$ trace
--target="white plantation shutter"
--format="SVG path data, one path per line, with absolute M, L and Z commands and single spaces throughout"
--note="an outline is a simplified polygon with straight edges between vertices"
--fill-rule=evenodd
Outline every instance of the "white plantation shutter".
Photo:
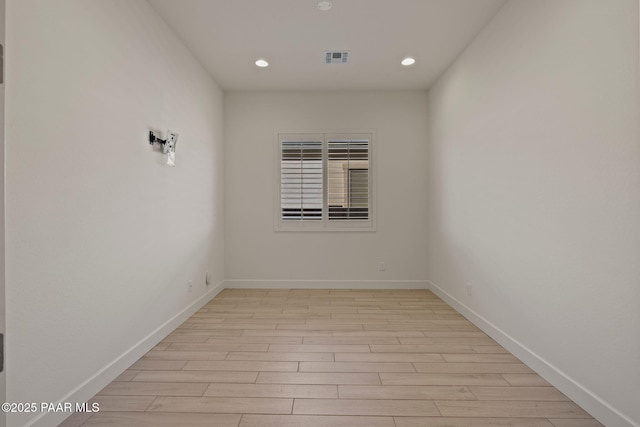
M 276 230 L 341 230 L 345 231 L 374 230 L 372 205 L 371 146 L 371 134 L 280 134 L 278 142 L 278 160 L 279 164 L 277 213 Z
M 322 220 L 323 212 L 323 172 L 322 141 L 302 142 L 281 141 L 281 219 L 286 220 Z
M 369 218 L 369 140 L 328 140 L 328 162 L 329 166 L 328 187 L 328 197 L 329 201 L 328 214 L 328 220 L 360 220 Z

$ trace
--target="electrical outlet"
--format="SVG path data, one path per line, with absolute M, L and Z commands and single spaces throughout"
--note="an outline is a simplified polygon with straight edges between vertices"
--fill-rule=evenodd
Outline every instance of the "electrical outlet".
M 467 282 L 466 287 L 466 292 L 468 296 L 472 296 L 472 286 L 470 282 Z
M 194 281 L 190 280 L 188 282 L 188 292 L 191 293 L 193 289 L 193 282 Z
M 379 262 L 379 271 L 381 271 L 381 272 L 386 270 L 385 262 Z

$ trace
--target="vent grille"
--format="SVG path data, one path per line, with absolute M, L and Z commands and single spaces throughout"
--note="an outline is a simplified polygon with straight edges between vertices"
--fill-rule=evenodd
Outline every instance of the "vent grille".
M 348 62 L 349 55 L 349 51 L 325 51 L 325 64 L 343 64 Z

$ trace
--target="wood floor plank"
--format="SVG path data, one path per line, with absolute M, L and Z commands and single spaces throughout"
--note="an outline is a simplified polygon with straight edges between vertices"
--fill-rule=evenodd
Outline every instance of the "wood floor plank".
M 100 403 L 100 412 L 69 417 L 62 427 L 101 426 L 135 426 L 310 427 L 506 427 L 603 427 L 598 422 L 488 336 L 428 290 L 274 289 L 225 289 L 117 378 L 90 401 Z
M 604 425 L 594 419 L 550 419 L 551 424 L 555 427 L 604 427 Z
M 264 397 L 287 398 L 338 398 L 337 386 L 333 385 L 310 385 L 288 384 L 210 384 L 203 396 L 230 397 Z
M 212 371 L 141 371 L 132 381 L 151 382 L 179 382 L 210 383 L 214 382 L 219 383 L 254 383 L 258 375 L 258 372 L 234 372 Z
M 114 381 L 131 381 L 137 375 L 141 372 L 140 370 L 128 369 L 125 371 L 117 377 Z
M 446 363 L 426 363 L 418 362 L 413 364 L 417 372 L 426 373 L 499 373 L 533 373 L 533 371 L 525 365 L 521 363 Z
M 437 408 L 433 402 L 424 400 L 380 400 L 338 399 L 296 399 L 294 403 L 293 414 L 320 415 L 349 415 L 380 416 L 436 416 L 440 414 Z
M 432 400 L 436 399 L 441 400 L 475 400 L 475 396 L 471 392 L 468 387 L 456 386 L 373 386 L 348 385 L 338 385 L 338 395 L 342 399 L 419 399 Z
M 276 329 L 281 330 L 289 330 L 293 329 L 298 330 L 327 330 L 331 331 L 350 330 L 362 330 L 362 324 L 355 323 L 355 324 L 322 323 L 310 324 L 284 324 L 280 323 L 282 324 L 278 324 Z M 244 329 L 249 329 L 245 327 Z
M 202 396 L 208 387 L 208 383 L 182 383 L 172 382 L 168 383 L 152 382 L 128 382 L 112 382 L 99 392 L 98 396 L 191 396 Z
M 276 313 L 257 313 L 252 316 L 252 319 L 272 319 L 275 321 L 286 319 L 312 319 L 316 320 L 325 319 L 327 320 L 332 318 L 332 315 L 328 313 L 326 314 L 298 314 Z
M 485 337 L 421 337 L 423 338 L 415 337 L 399 337 L 400 344 L 424 344 L 428 345 L 441 344 L 452 344 L 475 345 L 493 345 L 495 342 L 491 338 Z
M 216 427 L 237 427 L 240 421 L 241 414 L 201 414 L 194 413 L 190 414 L 184 413 L 159 413 L 145 412 L 141 413 L 129 412 L 100 412 L 92 415 L 82 426 L 105 426 L 148 427 L 209 427 L 213 425 Z
M 327 306 L 311 305 L 306 309 L 306 313 L 313 314 L 322 314 L 345 313 L 351 313 L 355 314 L 358 313 L 358 309 L 355 307 L 351 307 Z M 283 312 L 285 313 L 290 312 L 294 312 L 296 309 L 284 309 Z
M 303 344 L 329 345 L 360 344 L 400 344 L 400 343 L 397 337 L 353 337 L 355 336 L 347 337 L 337 337 L 303 337 Z
M 184 371 L 192 370 L 205 371 L 241 371 L 258 372 L 262 371 L 291 372 L 298 372 L 298 362 L 284 362 L 262 361 L 228 361 L 189 361 L 183 368 Z
M 427 338 L 462 338 L 466 337 L 471 338 L 489 338 L 485 333 L 476 331 L 425 331 L 421 333 Z M 492 345 L 496 345 L 494 341 Z
M 174 343 L 167 349 L 171 351 L 190 351 L 213 352 L 247 351 L 267 351 L 269 344 L 192 344 Z
M 255 383 L 291 384 L 359 384 L 380 385 L 380 379 L 379 374 L 375 373 L 302 373 L 260 372 Z
M 416 374 L 398 373 L 380 373 L 379 375 L 383 385 L 458 385 L 469 386 L 474 385 L 497 386 L 508 386 L 508 384 L 502 376 L 498 374 L 424 374 L 420 373 Z
M 537 374 L 502 374 L 502 376 L 511 386 L 518 387 L 522 386 L 539 387 L 551 386 L 550 384 Z
M 338 362 L 430 362 L 435 363 L 444 361 L 443 357 L 439 354 L 411 353 L 335 353 L 335 361 Z
M 154 351 L 152 350 L 143 356 L 142 360 L 147 360 L 151 359 L 158 360 L 185 360 L 189 361 L 196 360 L 225 360 L 229 353 L 227 352 L 213 352 L 191 351 L 172 351 L 168 350 L 162 351 Z
M 333 336 L 334 332 L 327 330 L 299 330 L 295 329 L 287 330 L 254 330 L 248 329 L 243 331 L 242 332 L 242 336 L 252 337 L 263 336 L 299 337 L 324 336 L 329 337 Z
M 512 400 L 541 401 L 570 401 L 567 397 L 559 391 L 553 387 L 515 387 L 511 386 L 507 387 L 476 387 L 474 386 L 469 389 L 478 400 L 499 400 L 503 401 Z
M 426 310 L 420 314 L 409 314 L 409 320 L 450 320 L 454 319 L 458 320 L 465 318 L 459 314 L 452 311 L 440 311 L 436 312 L 432 310 Z
M 497 354 L 507 354 L 509 353 L 506 349 L 501 346 L 497 345 L 471 345 L 475 352 L 483 354 L 484 353 L 488 354 L 492 353 Z
M 187 329 L 182 329 L 178 328 L 170 335 L 177 336 L 193 335 L 196 336 L 219 337 L 233 337 L 242 336 L 243 330 L 226 330 L 222 329 L 218 330 Z
M 298 315 L 294 317 L 292 316 L 284 316 L 281 314 L 275 315 L 271 313 L 266 315 L 255 315 L 250 318 L 246 319 L 229 318 L 223 319 L 222 323 L 229 324 L 236 324 L 240 323 L 249 324 L 257 324 L 255 323 L 264 324 L 306 324 L 308 319 L 304 316 Z M 317 320 L 328 321 L 331 319 L 329 317 Z
M 540 418 L 533 419 L 517 418 L 476 418 L 434 417 L 394 417 L 396 427 L 554 427 L 548 420 Z
M 164 350 L 170 346 L 171 344 L 172 343 L 165 342 L 161 342 L 152 348 L 153 351 L 160 351 Z
M 157 397 L 149 407 L 147 411 L 154 412 L 180 412 L 191 413 L 252 414 L 290 414 L 292 409 L 293 399 L 263 398 L 231 398 L 209 397 Z
M 220 313 L 208 311 L 200 312 L 193 315 L 192 318 L 201 319 L 249 319 L 254 318 L 254 314 L 250 313 L 235 313 L 231 312 L 225 313 Z
M 303 344 L 303 337 L 281 337 L 267 336 L 255 337 L 241 336 L 239 337 L 209 337 L 206 341 L 207 344 L 214 344 L 218 345 L 231 344 Z
M 524 418 L 528 417 L 539 418 L 592 418 L 585 411 L 572 402 L 516 401 L 434 401 L 443 416 L 462 417 L 517 417 Z
M 117 396 L 96 396 L 89 401 L 90 406 L 94 403 L 98 403 L 100 412 L 119 411 L 125 411 L 129 412 L 134 411 L 145 411 L 151 404 L 155 400 L 156 396 L 124 396 L 121 395 Z
M 470 323 L 467 324 L 451 325 L 450 324 L 449 328 L 454 331 L 480 331 L 480 329 L 474 325 Z
M 163 341 L 163 343 L 205 343 L 209 339 L 209 335 L 193 335 L 177 334 L 173 334 L 166 337 Z
M 424 337 L 424 332 L 420 331 L 387 330 L 383 331 L 366 331 L 333 331 L 332 334 L 333 337 L 391 337 L 395 338 L 404 337 Z
M 391 325 L 375 324 L 363 324 L 362 327 L 364 331 L 396 331 L 400 330 L 407 331 L 445 331 L 452 330 L 452 328 L 448 326 L 444 325 L 431 324 L 417 325 L 401 325 L 395 324 Z
M 242 417 L 239 427 L 395 427 L 393 418 L 389 417 L 353 416 L 325 416 L 303 415 L 289 415 L 283 416 L 275 415 L 246 415 Z
M 377 309 L 358 309 L 358 314 L 390 315 L 405 314 L 405 315 L 418 314 L 422 314 L 431 307 L 427 306 L 423 307 L 410 307 L 397 305 L 393 306 L 389 305 L 381 305 L 381 307 Z
M 351 353 L 356 352 L 369 352 L 370 350 L 369 345 L 309 345 L 305 344 L 299 345 L 286 345 L 274 344 L 269 346 L 268 351 L 273 352 L 321 352 L 319 353 L 328 352 L 336 353 L 341 352 L 347 352 Z
M 292 352 L 229 352 L 225 360 L 267 361 L 297 361 L 295 362 L 308 361 L 327 362 L 334 361 L 334 353 L 316 353 L 310 352 L 306 353 Z
M 366 314 L 358 313 L 360 314 L 344 313 L 336 313 L 331 316 L 332 319 L 337 320 L 360 321 L 360 323 L 369 323 L 370 320 L 381 320 L 385 321 L 392 320 L 410 320 L 410 316 L 407 314 L 386 314 L 374 313 Z
M 132 365 L 129 369 L 136 370 L 178 370 L 182 369 L 187 362 L 187 360 L 160 360 L 148 359 L 142 358 Z
M 521 363 L 521 361 L 514 356 L 510 354 L 443 354 L 443 358 L 444 358 L 446 362 L 463 363 Z
M 213 330 L 217 330 L 222 329 L 227 330 L 236 329 L 240 330 L 249 329 L 275 329 L 277 325 L 276 324 L 260 323 L 246 323 L 228 324 L 218 323 L 220 324 L 205 322 L 199 322 L 191 325 L 191 329 Z
M 394 362 L 300 362 L 299 372 L 415 372 L 412 363 Z
M 363 330 L 362 327 L 363 324 L 374 324 L 387 325 L 389 324 L 387 320 L 379 319 L 368 319 L 365 317 L 358 319 L 332 319 L 334 318 L 326 319 L 308 319 L 306 322 L 307 325 L 312 326 L 321 325 L 329 327 L 333 325 L 340 325 L 336 330 L 359 331 Z M 347 326 L 355 326 L 352 328 L 347 328 Z M 345 328 L 340 327 L 345 325 Z M 333 327 L 329 329 L 334 330 Z
M 395 353 L 407 352 L 418 353 L 436 353 L 440 354 L 451 353 L 474 353 L 473 349 L 468 345 L 448 344 L 436 344 L 432 345 L 371 345 L 371 352 L 377 352 L 386 353 L 390 352 Z

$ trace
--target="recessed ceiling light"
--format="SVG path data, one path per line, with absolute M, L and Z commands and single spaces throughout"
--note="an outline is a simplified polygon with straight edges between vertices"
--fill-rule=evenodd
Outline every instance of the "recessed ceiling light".
M 269 66 L 269 64 L 266 60 L 262 59 L 259 59 L 255 61 L 255 65 L 261 68 L 264 68 Z
M 410 57 L 405 57 L 401 62 L 402 65 L 404 66 L 408 66 L 413 65 L 416 61 L 414 58 Z
M 327 11 L 331 9 L 332 7 L 332 3 L 328 1 L 320 1 L 317 5 L 318 9 L 322 11 Z

